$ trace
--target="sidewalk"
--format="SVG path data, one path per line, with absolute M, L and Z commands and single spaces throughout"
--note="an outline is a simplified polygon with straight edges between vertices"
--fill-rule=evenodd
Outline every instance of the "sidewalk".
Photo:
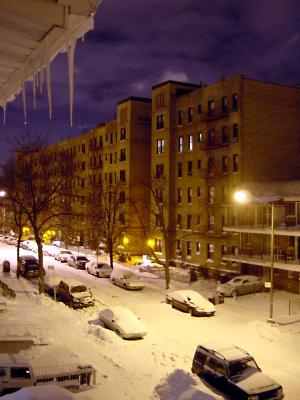
M 286 325 L 300 322 L 300 312 L 299 314 L 287 315 L 279 315 L 274 318 L 275 323 L 276 323 L 280 325 Z

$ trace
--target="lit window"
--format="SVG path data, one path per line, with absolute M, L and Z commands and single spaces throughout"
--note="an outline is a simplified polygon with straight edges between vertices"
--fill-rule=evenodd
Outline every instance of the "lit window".
M 185 242 L 187 243 L 187 254 L 186 252 L 188 258 L 189 257 L 191 256 L 191 242 L 189 241 Z
M 188 136 L 188 150 L 191 151 L 193 150 L 193 135 L 191 134 L 189 135 Z
M 183 152 L 183 136 L 179 136 L 178 139 L 178 152 Z
M 156 121 L 156 128 L 159 129 L 163 129 L 164 127 L 164 116 L 165 115 L 161 114 L 157 116 Z
M 120 129 L 120 140 L 125 140 L 126 138 L 126 127 L 125 129 L 124 127 Z
M 238 107 L 239 97 L 237 93 L 236 93 L 232 95 L 232 111 L 237 111 L 238 109 Z
M 178 204 L 181 204 L 182 202 L 182 190 L 183 189 L 179 188 L 177 190 L 177 200 Z
M 157 150 L 156 148 L 157 154 L 162 154 L 164 151 L 164 139 L 158 139 L 157 142 Z
M 208 101 L 208 116 L 213 116 L 215 112 L 215 104 L 214 100 L 210 100 L 212 101 Z
M 190 187 L 188 188 L 187 189 L 187 200 L 188 204 L 191 204 L 192 202 L 192 188 Z
M 188 108 L 188 122 L 192 122 L 193 118 L 193 110 L 190 106 L 190 108 Z
M 200 131 L 198 131 L 197 136 L 198 143 L 202 143 L 203 141 L 203 133 Z

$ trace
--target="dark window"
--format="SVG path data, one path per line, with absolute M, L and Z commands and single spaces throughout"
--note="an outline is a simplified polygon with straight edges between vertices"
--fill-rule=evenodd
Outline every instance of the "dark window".
M 156 226 L 157 228 L 161 228 L 161 218 L 159 214 L 157 214 L 155 215 L 156 219 Z
M 113 144 L 113 133 L 110 133 L 110 144 Z
M 164 174 L 164 166 L 163 164 L 160 164 L 156 165 L 156 178 L 159 178 L 163 176 Z
M 187 188 L 187 203 L 190 204 L 192 203 L 192 188 L 188 187 L 190 188 Z
M 119 213 L 119 222 L 121 225 L 125 225 L 125 218 L 124 213 Z
M 182 190 L 183 189 L 179 188 L 177 190 L 177 200 L 178 204 L 181 204 L 182 202 Z
M 157 116 L 156 121 L 156 128 L 159 129 L 163 129 L 164 127 L 164 116 L 165 115 L 161 114 Z
M 208 166 L 207 164 L 208 174 L 210 175 L 214 173 L 214 159 L 212 158 L 208 158 Z
M 201 197 L 201 187 L 197 187 L 197 196 L 198 198 Z
M 238 124 L 234 124 L 233 127 L 233 142 L 238 142 L 239 136 L 239 129 Z
M 155 192 L 156 199 L 157 203 L 162 204 L 163 202 L 163 191 L 159 189 L 156 189 Z
M 85 161 L 83 161 L 81 165 L 82 169 L 82 171 L 85 171 Z
M 182 223 L 182 219 L 181 214 L 178 214 L 177 217 L 177 226 L 180 227 L 181 227 Z
M 188 108 L 188 122 L 192 122 L 193 118 L 193 110 L 190 106 L 190 108 Z
M 238 172 L 239 168 L 239 158 L 238 154 L 234 154 L 233 157 L 233 172 Z
M 182 162 L 178 162 L 178 177 L 182 177 Z
M 227 156 L 223 156 L 222 159 L 222 171 L 223 173 L 227 173 L 228 171 L 228 158 Z
M 121 128 L 120 131 L 120 140 L 125 140 L 126 138 L 126 128 Z
M 222 97 L 222 114 L 227 114 L 228 112 L 228 98 L 226 97 Z
M 203 160 L 199 159 L 197 161 L 197 169 L 200 170 L 202 169 L 202 161 Z
M 187 216 L 187 229 L 191 229 L 192 216 L 189 214 Z
M 228 127 L 222 127 L 222 144 L 225 145 L 223 144 L 228 144 L 229 142 L 229 136 Z
M 119 196 L 119 201 L 121 204 L 125 203 L 125 192 L 124 191 L 120 191 Z
M 232 111 L 237 111 L 238 109 L 239 103 L 238 105 L 239 101 L 239 97 L 237 93 L 236 93 L 232 95 Z
M 112 184 L 113 182 L 113 175 L 111 171 L 109 174 L 109 184 Z
M 187 161 L 187 174 L 188 176 L 192 176 L 192 168 L 193 170 L 192 165 L 192 161 Z
M 113 155 L 111 152 L 109 155 L 109 163 L 112 164 L 113 162 Z
M 200 103 L 197 107 L 197 113 L 200 114 L 202 113 L 202 107 Z
M 85 154 L 85 144 L 82 144 L 81 149 L 83 154 L 84 152 Z
M 11 378 L 26 379 L 30 379 L 31 377 L 30 370 L 26 367 L 12 367 L 11 370 Z
M 125 161 L 126 159 L 126 149 L 121 149 L 120 152 L 120 161 Z
M 215 132 L 214 130 L 210 130 L 208 133 L 208 146 L 213 146 L 215 143 Z
M 123 183 L 127 182 L 126 181 L 126 171 L 124 170 L 120 170 L 120 181 Z
M 208 116 L 213 116 L 215 112 L 215 104 L 214 100 L 210 100 L 212 101 L 208 101 Z
M 189 241 L 185 242 L 187 243 L 187 249 L 186 247 L 187 252 L 186 253 L 189 258 L 191 255 L 191 242 Z
M 178 125 L 182 125 L 183 123 L 183 111 L 179 111 L 178 114 Z

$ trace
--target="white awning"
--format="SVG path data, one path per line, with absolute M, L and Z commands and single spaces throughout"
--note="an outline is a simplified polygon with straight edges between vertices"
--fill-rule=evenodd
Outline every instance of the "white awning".
M 6 106 L 8 102 L 13 101 L 18 93 L 22 92 L 24 117 L 26 123 L 26 104 L 25 81 L 31 80 L 33 85 L 34 107 L 36 90 L 41 90 L 44 81 L 46 83 L 49 107 L 49 118 L 52 113 L 50 64 L 59 52 L 68 52 L 69 70 L 70 105 L 70 122 L 72 126 L 73 90 L 73 68 L 74 52 L 77 38 L 83 37 L 85 33 L 93 28 L 93 16 L 98 5 L 103 0 L 0 0 L 0 105 L 4 111 L 4 123 Z

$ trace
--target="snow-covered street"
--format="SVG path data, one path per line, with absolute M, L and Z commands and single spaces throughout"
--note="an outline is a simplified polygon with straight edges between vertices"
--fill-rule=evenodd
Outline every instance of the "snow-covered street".
M 83 270 L 78 270 L 56 261 L 51 257 L 44 257 L 44 265 L 48 276 L 54 273 L 46 267 L 53 264 L 55 276 L 76 278 L 91 289 L 96 299 L 96 306 L 74 311 L 61 303 L 56 303 L 46 295 L 38 295 L 36 286 L 20 277 L 23 293 L 17 293 L 16 301 L 6 299 L 7 305 L 1 307 L 4 311 L 0 313 L 1 324 L 19 323 L 26 324 L 36 324 L 50 328 L 50 344 L 43 346 L 36 346 L 22 352 L 30 359 L 38 363 L 53 365 L 62 359 L 79 357 L 82 361 L 92 364 L 97 370 L 97 385 L 84 394 L 91 399 L 137 400 L 150 399 L 172 400 L 179 399 L 219 399 L 223 397 L 190 372 L 196 345 L 212 340 L 225 339 L 243 348 L 252 354 L 263 371 L 283 386 L 286 400 L 298 400 L 300 386 L 299 382 L 300 370 L 299 356 L 300 352 L 300 322 L 273 325 L 266 322 L 268 314 L 269 300 L 269 293 L 259 293 L 235 298 L 226 298 L 225 303 L 216 306 L 216 315 L 212 317 L 194 317 L 174 309 L 164 301 L 166 292 L 163 281 L 147 273 L 139 273 L 146 286 L 142 291 L 127 291 L 112 284 L 109 279 L 96 277 Z M 148 332 L 144 339 L 128 341 L 124 340 L 111 331 L 102 327 L 98 320 L 99 310 L 109 305 L 122 305 L 131 309 L 144 323 Z M 206 296 L 216 288 L 216 281 L 199 280 L 191 285 L 172 281 L 170 291 L 179 288 L 190 287 Z M 281 291 L 275 291 L 275 316 L 288 315 L 288 300 L 297 296 Z M 0 243 L 1 262 L 6 259 L 10 260 L 14 271 L 16 263 L 16 248 Z

